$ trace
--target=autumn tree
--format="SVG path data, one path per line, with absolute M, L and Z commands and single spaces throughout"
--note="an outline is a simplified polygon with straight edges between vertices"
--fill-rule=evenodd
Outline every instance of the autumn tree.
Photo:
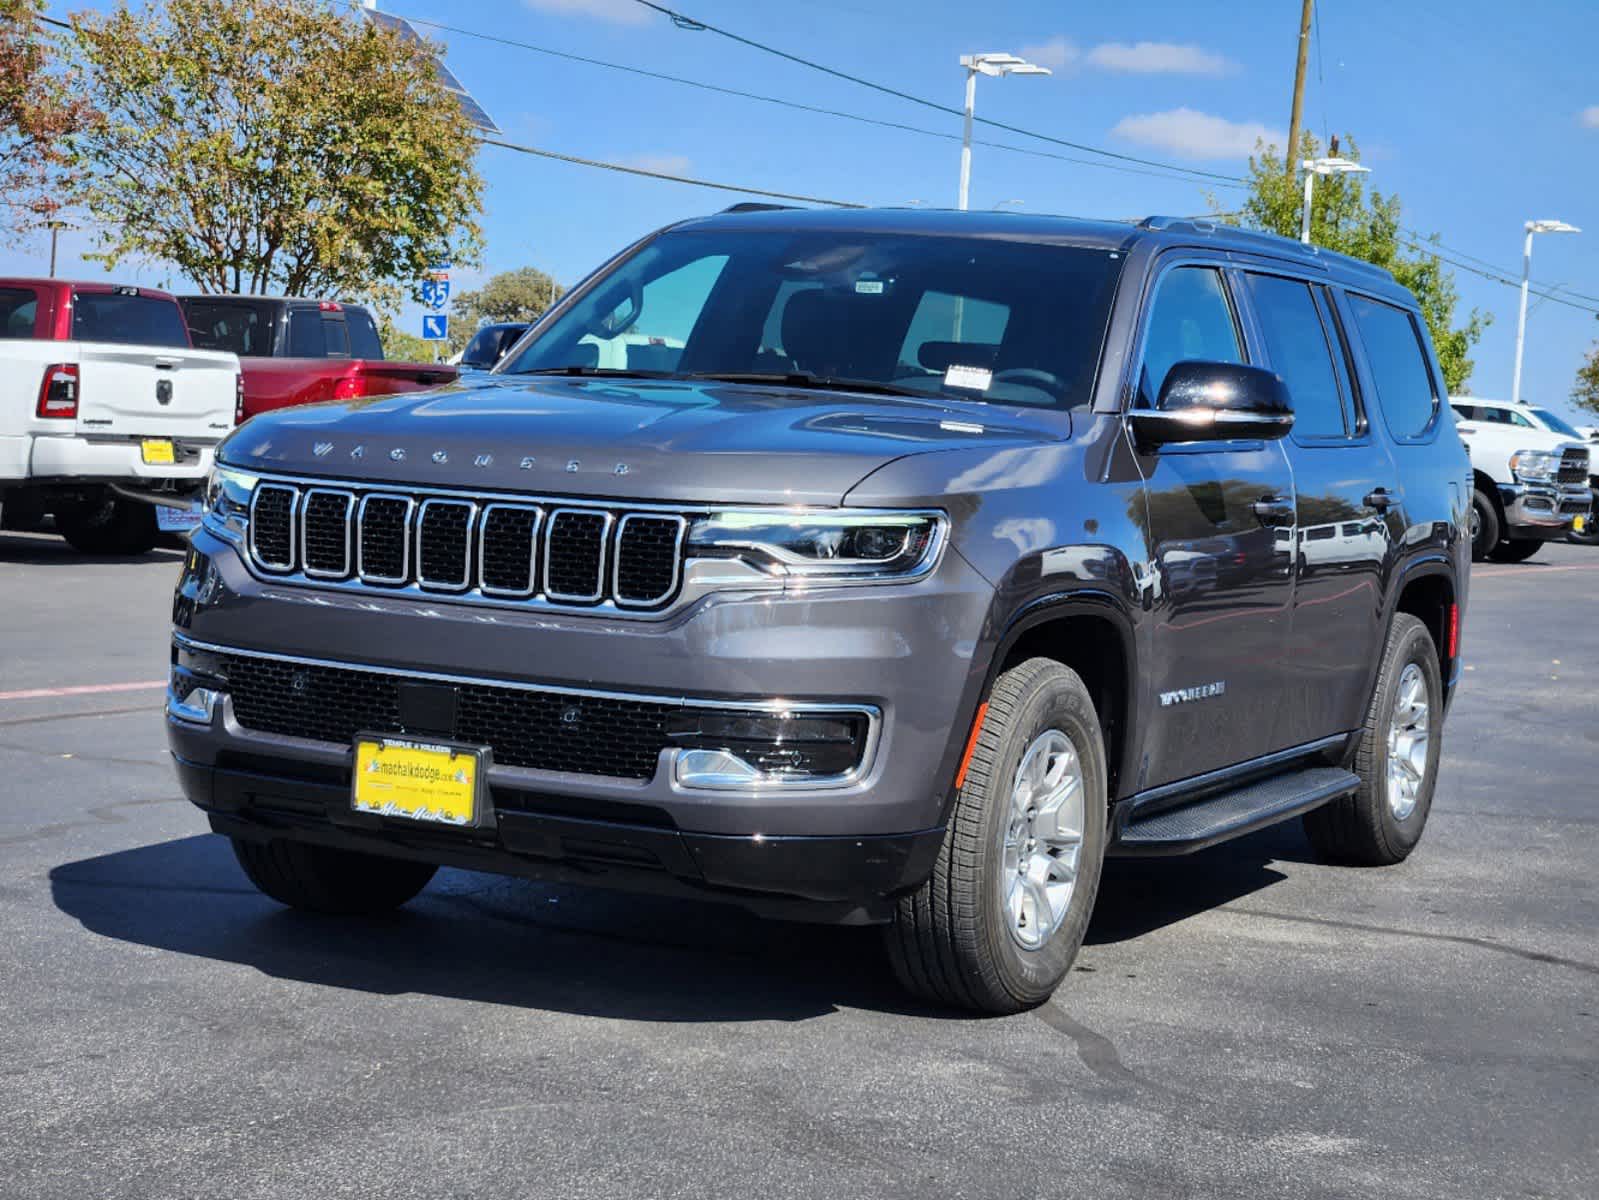
M 1452 272 L 1425 245 L 1437 237 L 1418 240 L 1407 235 L 1401 225 L 1401 205 L 1398 197 L 1369 187 L 1360 173 L 1319 176 L 1314 184 L 1310 231 L 1314 245 L 1343 253 L 1387 269 L 1416 296 L 1442 366 L 1449 393 L 1461 392 L 1472 371 L 1471 348 L 1479 339 L 1490 318 L 1473 309 L 1459 326 L 1455 324 L 1458 293 Z M 1267 146 L 1250 159 L 1247 193 L 1240 210 L 1237 201 L 1210 200 L 1213 210 L 1237 210 L 1236 224 L 1296 239 L 1300 236 L 1304 186 L 1300 174 L 1287 172 L 1278 148 Z M 1308 132 L 1302 136 L 1300 159 L 1314 159 L 1323 153 L 1317 139 Z M 1359 152 L 1352 140 L 1341 150 L 1344 157 L 1358 160 Z
M 94 257 L 112 267 L 130 257 L 168 261 L 203 290 L 357 298 L 389 285 L 415 293 L 429 263 L 475 260 L 482 184 L 474 165 L 476 143 L 459 105 L 443 87 L 432 64 L 433 47 L 360 19 L 331 0 L 167 0 L 136 11 L 121 5 L 107 14 L 81 13 L 73 21 L 83 89 L 103 118 L 78 139 L 78 157 L 89 173 L 83 198 L 100 235 Z
M 1599 415 L 1599 342 L 1594 347 L 1590 349 L 1578 371 L 1571 396 L 1572 401 L 1577 407 Z
M 515 322 L 531 322 L 550 308 L 565 290 L 547 273 L 530 266 L 495 274 L 480 289 L 463 292 L 454 297 L 450 344 L 452 352 L 464 348 L 482 323 Z
M 70 138 L 93 118 L 90 106 L 70 93 L 55 58 L 56 43 L 41 24 L 42 0 L 0 0 L 0 242 L 8 242 L 47 222 L 71 199 Z

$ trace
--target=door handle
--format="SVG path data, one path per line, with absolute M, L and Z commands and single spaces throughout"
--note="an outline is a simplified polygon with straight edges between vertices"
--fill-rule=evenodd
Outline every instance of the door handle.
M 1395 498 L 1386 488 L 1378 487 L 1364 496 L 1364 504 L 1380 513 L 1385 511 L 1395 503 Z
M 1267 494 L 1252 504 L 1252 508 L 1257 517 L 1264 523 L 1273 523 L 1285 520 L 1291 520 L 1294 514 L 1294 506 L 1292 502 L 1274 494 Z

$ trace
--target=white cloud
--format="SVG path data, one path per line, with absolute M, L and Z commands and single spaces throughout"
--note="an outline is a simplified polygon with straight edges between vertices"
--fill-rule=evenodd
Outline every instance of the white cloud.
M 1582 110 L 1579 116 L 1581 123 L 1588 128 L 1599 129 L 1599 105 L 1591 105 Z
M 1041 43 L 1024 46 L 1017 52 L 1021 57 L 1033 63 L 1059 71 L 1075 65 L 1081 57 L 1081 52 L 1076 45 L 1064 37 L 1058 35 Z
M 689 157 L 679 154 L 642 154 L 621 159 L 622 164 L 645 170 L 669 174 L 682 175 L 688 174 L 693 166 Z
M 1280 146 L 1286 143 L 1286 134 L 1257 122 L 1235 122 L 1184 107 L 1164 112 L 1123 117 L 1111 131 L 1113 135 L 1161 149 L 1181 157 L 1195 160 L 1241 158 L 1253 153 L 1259 141 Z
M 1107 43 L 1096 46 L 1089 53 L 1087 62 L 1103 69 L 1127 73 L 1146 74 L 1172 74 L 1221 75 L 1233 70 L 1233 64 L 1223 56 L 1209 52 L 1197 46 L 1143 41 L 1135 44 Z
M 522 0 L 526 6 L 537 11 L 559 16 L 586 16 L 618 24 L 639 25 L 649 21 L 655 13 L 632 0 Z

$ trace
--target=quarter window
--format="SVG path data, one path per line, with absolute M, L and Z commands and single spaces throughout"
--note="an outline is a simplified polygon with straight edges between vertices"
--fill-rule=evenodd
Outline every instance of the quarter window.
M 1161 280 L 1151 308 L 1145 342 L 1139 391 L 1145 407 L 1154 407 L 1162 385 L 1173 364 L 1184 361 L 1243 363 L 1242 344 L 1219 270 L 1207 267 L 1179 267 L 1167 273 Z
M 1280 375 L 1288 387 L 1295 415 L 1294 436 L 1302 438 L 1346 437 L 1353 425 L 1338 379 L 1325 328 L 1308 283 L 1275 276 L 1252 274 L 1246 276 L 1256 315 L 1260 323 L 1272 369 Z
M 1414 318 L 1405 310 L 1358 295 L 1348 296 L 1355 323 L 1370 368 L 1378 400 L 1390 430 L 1397 437 L 1414 438 L 1427 432 L 1439 404 Z

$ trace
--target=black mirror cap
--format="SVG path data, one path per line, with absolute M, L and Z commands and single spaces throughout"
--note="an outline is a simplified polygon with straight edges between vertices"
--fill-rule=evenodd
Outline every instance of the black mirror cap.
M 1186 360 L 1172 366 L 1161 387 L 1158 409 L 1135 409 L 1129 413 L 1140 441 L 1146 445 L 1239 439 L 1262 440 L 1285 437 L 1294 422 L 1289 391 L 1280 376 L 1267 369 L 1248 365 Z

